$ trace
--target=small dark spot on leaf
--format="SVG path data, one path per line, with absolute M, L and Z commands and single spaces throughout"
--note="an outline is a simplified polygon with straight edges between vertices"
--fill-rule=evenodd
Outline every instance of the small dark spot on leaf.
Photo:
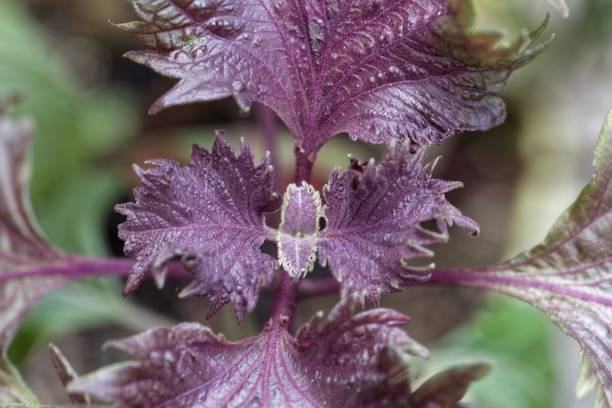
M 185 255 L 182 260 L 182 261 L 185 266 L 185 267 L 189 269 L 194 267 L 197 261 L 197 257 L 195 255 L 191 254 L 187 255 Z
M 322 216 L 320 218 L 319 216 L 318 223 L 319 231 L 323 231 L 326 227 L 327 223 L 327 221 L 326 217 Z

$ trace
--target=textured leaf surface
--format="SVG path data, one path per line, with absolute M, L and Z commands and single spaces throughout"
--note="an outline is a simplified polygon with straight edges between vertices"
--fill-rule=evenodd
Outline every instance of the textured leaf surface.
M 319 260 L 322 264 L 328 264 L 345 292 L 349 291 L 358 293 L 360 297 L 377 303 L 381 294 L 396 290 L 412 279 L 427 280 L 430 272 L 416 267 L 410 268 L 407 262 L 410 258 L 431 256 L 432 252 L 424 246 L 445 241 L 447 237 L 447 224 L 455 223 L 477 234 L 479 228 L 472 220 L 464 216 L 446 200 L 444 194 L 461 186 L 459 182 L 449 182 L 431 178 L 435 163 L 423 164 L 423 151 L 411 155 L 409 143 L 393 143 L 387 150 L 379 165 L 372 160 L 364 163 L 352 158 L 350 168 L 344 173 L 334 170 L 324 191 L 325 204 L 324 211 L 328 226 L 320 233 Z M 434 232 L 421 227 L 421 222 L 435 220 L 440 231 Z
M 469 33 L 471 2 L 459 0 L 360 0 L 351 2 L 331 1 L 326 2 L 282 0 L 131 0 L 141 21 L 119 25 L 142 39 L 150 49 L 128 53 L 128 57 L 180 82 L 153 106 L 153 112 L 173 105 L 213 100 L 233 95 L 242 109 L 248 109 L 252 102 L 261 102 L 276 111 L 294 135 L 298 146 L 310 154 L 335 134 L 347 132 L 354 138 L 373 143 L 388 142 L 391 138 L 404 137 L 418 144 L 435 143 L 464 130 L 484 130 L 501 123 L 505 116 L 505 105 L 498 96 L 512 70 L 534 57 L 543 48 L 533 38 L 525 38 L 509 48 L 497 47 L 501 35 L 497 33 Z
M 525 301 L 539 308 L 552 318 L 567 334 L 575 338 L 581 345 L 585 359 L 583 371 L 578 387 L 578 394 L 583 394 L 596 386 L 598 390 L 597 405 L 603 408 L 612 408 L 612 150 L 612 111 L 602 131 L 595 153 L 594 176 L 575 202 L 560 218 L 553 227 L 543 243 L 501 266 L 479 270 L 447 270 L 433 271 L 432 282 L 464 285 L 489 289 L 504 293 Z
M 136 257 L 136 263 L 128 279 L 124 292 L 129 293 L 137 287 L 148 271 L 152 271 L 159 285 L 163 285 L 166 273 L 166 265 L 169 260 L 179 258 L 194 276 L 193 281 L 180 293 L 184 296 L 195 295 L 207 297 L 211 304 L 210 315 L 228 302 L 232 302 L 239 319 L 254 307 L 261 287 L 267 285 L 273 279 L 275 260 L 261 252 L 260 247 L 265 239 L 264 212 L 277 210 L 279 205 L 276 194 L 272 190 L 272 169 L 268 155 L 256 166 L 250 148 L 243 140 L 240 154 L 236 156 L 221 134 L 217 134 L 211 153 L 194 145 L 191 164 L 184 165 L 166 159 L 147 162 L 152 166 L 145 170 L 135 167 L 143 186 L 134 189 L 135 203 L 119 204 L 116 209 L 129 219 L 119 227 L 119 235 L 125 242 L 125 254 Z
M 293 184 L 289 185 L 285 194 L 281 211 L 281 224 L 277 234 L 277 239 L 279 262 L 292 278 L 302 278 L 313 269 L 316 260 L 317 238 L 319 227 L 319 219 L 322 215 L 322 207 L 319 193 L 310 185 L 304 182 L 299 186 Z
M 405 364 L 402 359 L 408 352 L 422 356 L 425 351 L 398 327 L 407 323 L 407 317 L 391 310 L 376 309 L 353 315 L 354 301 L 350 300 L 339 304 L 330 314 L 326 324 L 321 324 L 322 314 L 317 315 L 294 336 L 290 335 L 282 323 L 271 321 L 260 335 L 237 342 L 230 342 L 195 323 L 183 323 L 170 329 L 158 328 L 112 344 L 133 355 L 139 360 L 107 367 L 75 381 L 68 388 L 73 392 L 85 392 L 120 406 L 139 407 L 151 406 L 180 408 L 185 407 L 332 407 L 401 406 L 402 401 L 407 402 L 409 387 Z
M 28 195 L 29 171 L 27 156 L 31 144 L 32 124 L 27 120 L 10 118 L 0 110 L 0 278 L 4 275 L 20 273 L 38 265 L 47 264 L 61 260 L 62 255 L 50 247 L 42 236 L 33 218 Z M 64 278 L 29 278 L 16 280 L 0 280 L 0 403 L 6 403 L 33 400 L 28 390 L 20 381 L 18 375 L 6 358 L 6 351 L 21 320 L 39 298 L 62 283 Z

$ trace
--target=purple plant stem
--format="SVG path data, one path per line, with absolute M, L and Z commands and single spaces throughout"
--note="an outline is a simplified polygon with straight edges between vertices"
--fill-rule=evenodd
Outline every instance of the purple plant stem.
M 457 268 L 451 268 L 449 269 L 437 269 L 432 271 L 430 280 L 423 283 L 426 285 L 439 285 L 455 287 L 458 286 L 464 286 L 477 288 L 490 287 L 490 283 L 499 282 L 503 281 L 503 277 L 496 276 L 491 274 L 487 274 L 485 269 L 473 272 L 465 269 Z
M 10 238 L 10 240 L 18 244 L 22 248 L 27 251 L 30 255 L 37 256 L 44 256 L 47 250 L 45 244 L 40 242 L 39 240 L 35 238 L 31 240 L 26 239 L 18 232 L 13 229 L 7 222 L 0 219 L 0 230 L 6 233 Z
M 74 278 L 80 278 L 96 276 L 124 276 L 128 274 L 134 265 L 134 261 L 129 259 L 119 258 L 104 258 L 82 257 L 71 256 L 60 259 L 51 263 L 43 264 L 7 272 L 0 274 L 0 283 L 14 279 L 19 279 L 41 277 L 49 277 L 60 276 Z M 181 265 L 173 263 L 169 265 L 171 277 L 188 277 L 187 273 Z
M 277 145 L 278 135 L 276 118 L 275 113 L 264 105 L 258 104 L 257 106 L 256 113 L 259 126 L 265 142 L 266 149 L 270 154 L 272 164 L 275 170 L 274 175 L 274 184 L 277 188 L 281 188 L 280 183 L 282 180 L 282 174 L 280 164 L 278 158 L 278 152 Z
M 275 323 L 290 324 L 292 320 L 297 302 L 298 288 L 297 283 L 290 278 L 287 273 L 283 273 L 278 293 L 272 314 L 271 320 Z
M 612 306 L 608 298 L 591 294 L 562 285 L 518 276 L 501 276 L 493 273 L 496 269 L 485 268 L 473 270 L 457 268 L 453 269 L 439 269 L 433 271 L 429 281 L 414 283 L 420 286 L 433 286 L 464 287 L 489 290 L 517 297 L 515 292 L 504 289 L 510 287 L 537 288 L 591 302 L 595 302 L 608 306 Z M 332 278 L 305 281 L 299 288 L 299 296 L 304 298 L 320 296 L 334 293 L 338 291 L 340 285 Z
M 310 156 L 306 153 L 301 151 L 296 146 L 295 153 L 296 158 L 295 175 L 295 183 L 298 184 L 303 181 L 310 182 L 314 163 L 314 158 Z
M 299 296 L 302 298 L 314 297 L 337 293 L 339 290 L 339 284 L 332 276 L 327 278 L 306 280 L 300 285 L 299 290 Z
M 125 259 L 74 257 L 65 257 L 53 262 L 39 265 L 35 265 L 27 268 L 0 274 L 0 282 L 21 278 L 46 277 L 60 276 L 73 278 L 82 277 L 109 275 L 122 276 L 127 274 L 133 265 L 133 261 Z
M 589 302 L 595 302 L 612 308 L 612 304 L 608 298 L 604 296 L 600 296 L 562 285 L 551 282 L 545 282 L 527 277 L 515 276 L 506 276 L 490 273 L 491 269 L 486 268 L 472 271 L 458 268 L 456 269 L 442 269 L 432 271 L 431 279 L 423 284 L 428 285 L 438 285 L 454 287 L 466 287 L 491 290 L 495 292 L 506 294 L 514 297 L 521 298 L 520 294 L 514 291 L 508 289 L 512 287 L 517 288 L 536 288 Z

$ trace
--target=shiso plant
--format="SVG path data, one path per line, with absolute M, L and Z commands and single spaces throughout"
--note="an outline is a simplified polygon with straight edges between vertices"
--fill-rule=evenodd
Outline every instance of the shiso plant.
M 234 342 L 196 322 L 157 328 L 108 344 L 133 355 L 133 359 L 78 376 L 56 346 L 50 346 L 50 358 L 74 405 L 86 405 L 99 402 L 121 407 L 384 407 L 441 408 L 474 406 L 461 401 L 470 384 L 490 371 L 486 362 L 452 367 L 413 387 L 410 366 L 414 358 L 427 358 L 429 352 L 403 331 L 409 317 L 378 305 L 382 295 L 420 284 L 477 288 L 506 294 L 540 309 L 581 346 L 584 361 L 578 387 L 580 396 L 595 388 L 598 408 L 612 408 L 612 115 L 606 120 L 596 148 L 592 181 L 554 225 L 543 243 L 502 264 L 475 268 L 424 268 L 418 259 L 432 256 L 430 245 L 447 241 L 449 227 L 456 225 L 477 236 L 479 225 L 447 201 L 444 194 L 462 186 L 459 182 L 439 180 L 432 175 L 436 162 L 425 159 L 428 147 L 465 131 L 484 131 L 505 121 L 505 106 L 499 94 L 512 72 L 537 56 L 549 42 L 545 25 L 502 48 L 499 33 L 471 31 L 473 14 L 469 0 L 131 0 L 140 20 L 117 26 L 142 40 L 147 49 L 128 53 L 128 57 L 178 81 L 151 109 L 154 113 L 169 106 L 233 97 L 245 113 L 256 102 L 276 113 L 294 137 L 296 162 L 294 181 L 282 195 L 276 193 L 270 154 L 258 163 L 245 139 L 236 152 L 219 131 L 210 150 L 194 145 L 190 164 L 154 159 L 135 169 L 141 185 L 134 190 L 134 201 L 115 208 L 128 219 L 118 229 L 129 259 L 83 257 L 52 247 L 40 231 L 30 209 L 28 152 L 33 131 L 29 120 L 11 116 L 4 105 L 0 123 L 0 404 L 38 404 L 5 353 L 21 319 L 38 299 L 64 283 L 84 277 L 111 275 L 126 276 L 124 295 L 134 292 L 144 279 L 152 279 L 161 289 L 167 279 L 190 277 L 178 296 L 199 296 L 210 302 L 209 317 L 229 302 L 239 322 L 255 308 L 261 289 L 268 286 L 277 294 L 272 312 L 259 334 Z M 351 158 L 346 170 L 334 169 L 321 192 L 309 184 L 318 150 L 338 133 L 363 142 L 387 145 L 380 160 Z M 302 297 L 338 292 L 341 300 L 326 316 L 321 311 L 298 328 L 294 321 L 296 305 Z M 329 278 L 308 279 L 316 262 L 330 268 Z M 261 249 L 265 241 L 276 245 L 275 257 Z M 559 0 L 548 0 L 566 14 L 568 8 Z M 281 213 L 275 226 L 271 213 Z

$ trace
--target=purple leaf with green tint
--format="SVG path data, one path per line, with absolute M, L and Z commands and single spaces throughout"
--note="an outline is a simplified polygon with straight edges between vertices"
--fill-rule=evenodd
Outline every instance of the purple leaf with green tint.
M 152 272 L 159 286 L 163 285 L 167 271 L 167 262 L 179 258 L 193 275 L 193 281 L 180 293 L 184 296 L 195 295 L 207 297 L 211 304 L 210 316 L 227 302 L 232 302 L 238 318 L 242 319 L 246 311 L 253 310 L 260 288 L 269 284 L 274 276 L 275 262 L 273 258 L 260 252 L 260 248 L 266 236 L 264 214 L 278 209 L 279 201 L 272 189 L 272 169 L 268 155 L 256 166 L 249 146 L 243 140 L 239 156 L 235 154 L 220 132 L 210 152 L 194 145 L 191 164 L 184 165 L 168 160 L 152 160 L 148 169 L 135 168 L 142 185 L 134 190 L 135 202 L 118 205 L 116 210 L 126 216 L 128 220 L 119 226 L 119 235 L 125 242 L 125 254 L 136 257 L 136 263 L 128 278 L 124 292 L 129 293 L 136 289 L 148 271 Z
M 431 283 L 474 287 L 494 290 L 522 300 L 542 310 L 565 332 L 576 339 L 582 348 L 584 359 L 583 371 L 578 385 L 578 394 L 582 395 L 594 387 L 598 388 L 597 407 L 612 408 L 612 148 L 612 111 L 603 128 L 595 153 L 593 178 L 574 203 L 560 218 L 553 227 L 542 244 L 499 266 L 472 270 L 458 269 L 433 271 Z
M 34 267 L 61 259 L 63 255 L 49 246 L 43 237 L 32 215 L 28 189 L 30 172 L 27 156 L 30 149 L 33 127 L 30 121 L 25 119 L 11 119 L 0 106 L 0 403 L 14 403 L 34 399 L 26 387 L 22 384 L 18 374 L 6 358 L 5 353 L 23 317 L 40 297 L 63 283 L 64 278 L 27 278 L 4 281 L 3 276 L 16 274 Z
M 129 268 L 129 262 L 118 260 L 88 258 L 67 254 L 51 246 L 44 237 L 37 224 L 31 209 L 28 190 L 30 174 L 30 168 L 27 156 L 31 146 L 33 127 L 29 120 L 10 118 L 0 103 L 0 404 L 28 401 L 36 401 L 34 397 L 20 380 L 19 375 L 6 358 L 6 351 L 22 319 L 40 298 L 69 280 L 81 277 L 111 274 L 125 274 Z
M 231 0 L 131 0 L 141 21 L 123 24 L 119 27 L 138 36 L 149 49 L 127 53 L 130 58 L 149 67 L 163 75 L 178 79 L 178 83 L 151 108 L 154 112 L 169 106 L 233 96 L 243 110 L 248 110 L 252 102 L 260 102 L 274 110 L 282 119 L 295 137 L 298 147 L 310 155 L 332 136 L 346 131 L 353 138 L 374 143 L 383 143 L 397 137 L 406 138 L 417 144 L 437 143 L 450 136 L 466 130 L 484 130 L 501 123 L 505 117 L 505 106 L 499 95 L 512 71 L 537 55 L 543 47 L 537 40 L 538 35 L 522 38 L 507 49 L 498 45 L 502 35 L 498 33 L 471 33 L 472 11 L 469 1 L 447 0 L 361 0 L 350 2 L 330 1 L 326 2 L 282 0 L 241 1 Z
M 283 320 L 271 320 L 262 333 L 239 342 L 231 342 L 198 324 L 184 323 L 169 329 L 156 328 L 111 345 L 135 356 L 138 360 L 113 365 L 76 380 L 69 385 L 70 392 L 87 393 L 118 406 L 171 408 L 194 407 L 331 407 L 395 407 L 409 396 L 409 383 L 404 358 L 409 354 L 424 355 L 425 351 L 398 327 L 407 323 L 408 319 L 397 312 L 385 309 L 370 310 L 353 315 L 355 300 L 348 300 L 335 307 L 330 314 L 326 324 L 321 324 L 322 314 L 318 314 L 293 336 L 287 331 Z
M 319 229 L 319 219 L 322 215 L 322 207 L 319 193 L 310 185 L 304 182 L 299 186 L 293 184 L 289 185 L 284 196 L 281 212 L 281 223 L 277 235 L 278 254 L 279 262 L 288 274 L 295 279 L 302 279 L 313 269 L 316 258 L 317 237 Z
M 411 258 L 433 255 L 426 246 L 447 240 L 447 225 L 456 224 L 475 233 L 479 232 L 476 223 L 463 215 L 445 199 L 445 193 L 460 187 L 461 183 L 444 181 L 432 178 L 435 162 L 423 164 L 423 150 L 411 155 L 409 142 L 397 142 L 390 145 L 379 164 L 351 159 L 351 165 L 346 172 L 334 171 L 324 189 L 326 228 L 320 232 L 319 245 L 319 261 L 330 266 L 332 272 L 341 285 L 343 292 L 354 292 L 376 304 L 381 294 L 396 290 L 412 280 L 427 280 L 430 272 L 408 264 Z M 421 222 L 436 221 L 439 231 L 433 232 L 422 227 Z

